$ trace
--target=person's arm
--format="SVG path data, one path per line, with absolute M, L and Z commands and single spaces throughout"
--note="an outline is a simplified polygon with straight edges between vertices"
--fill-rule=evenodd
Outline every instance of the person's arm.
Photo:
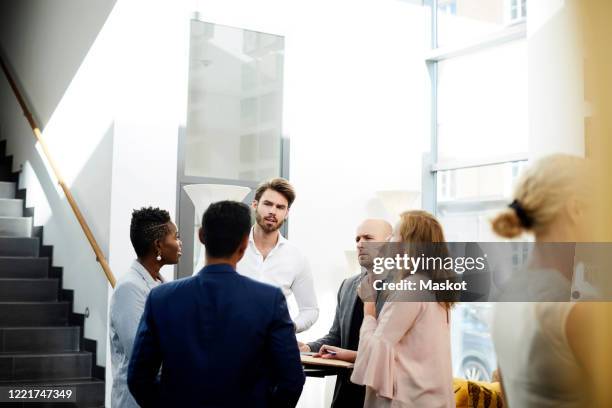
M 133 283 L 127 282 L 118 286 L 113 293 L 113 312 L 111 317 L 113 326 L 121 347 L 127 358 L 129 360 L 131 356 L 134 341 L 141 317 L 143 313 L 146 299 L 146 295 Z
M 132 395 L 142 408 L 158 406 L 159 402 L 160 388 L 159 389 L 158 375 L 162 360 L 161 348 L 158 335 L 153 316 L 150 293 L 145 304 L 145 309 L 137 331 L 131 356 L 128 368 L 128 386 Z
M 315 356 L 327 359 L 331 359 L 340 360 L 352 363 L 354 363 L 357 357 L 357 351 L 342 348 L 328 345 L 324 344 L 319 351 Z M 330 351 L 335 353 L 331 355 Z
M 612 378 L 612 364 L 610 364 L 609 338 L 610 322 L 612 322 L 612 304 L 607 302 L 577 302 L 567 317 L 565 329 L 568 342 L 578 362 L 583 369 L 585 378 L 590 382 L 592 395 L 592 406 L 609 406 L 611 393 L 610 389 L 610 378 Z
M 315 323 L 318 318 L 319 311 L 314 287 L 313 278 L 307 261 L 304 257 L 302 270 L 300 272 L 296 277 L 291 286 L 291 289 L 294 295 L 298 306 L 299 312 L 294 321 L 295 327 L 295 332 L 299 333 L 308 329 Z
M 341 283 L 337 296 L 337 302 L 335 314 L 333 322 L 331 327 L 328 333 L 324 336 L 316 341 L 310 342 L 307 344 L 311 352 L 319 352 L 324 344 L 325 345 L 333 346 L 337 347 L 341 345 L 340 322 L 340 295 L 346 280 Z
M 390 399 L 394 398 L 395 374 L 395 347 L 413 325 L 422 309 L 424 304 L 417 302 L 387 302 L 380 315 L 378 320 L 374 317 L 369 309 L 373 308 L 372 302 L 364 302 L 364 318 L 360 332 L 359 351 L 351 379 L 353 383 L 370 386 L 381 396 Z
M 603 310 L 601 305 L 596 303 L 581 303 L 579 302 L 574 304 L 567 316 L 565 324 L 565 333 L 569 345 L 576 359 L 583 370 L 586 378 L 593 381 L 597 378 L 596 372 L 597 366 L 596 360 L 597 353 L 594 352 L 595 340 L 593 335 L 596 331 L 594 322 L 598 315 L 603 316 L 600 312 Z
M 277 288 L 274 304 L 274 314 L 269 328 L 266 346 L 266 355 L 272 365 L 275 381 L 273 386 L 271 407 L 293 407 L 297 404 L 303 388 L 305 377 L 301 362 L 293 325 L 287 307 L 285 298 L 281 290 Z

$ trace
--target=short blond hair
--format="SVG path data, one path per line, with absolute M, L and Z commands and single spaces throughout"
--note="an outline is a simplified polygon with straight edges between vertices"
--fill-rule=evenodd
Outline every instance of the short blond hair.
M 518 182 L 514 194 L 514 206 L 519 208 L 508 208 L 496 216 L 492 221 L 492 228 L 499 235 L 506 238 L 514 238 L 525 232 L 531 232 L 538 233 L 546 230 L 556 218 L 567 203 L 568 198 L 576 195 L 584 197 L 588 196 L 588 173 L 586 160 L 580 157 L 564 154 L 555 154 L 541 159 L 527 169 Z

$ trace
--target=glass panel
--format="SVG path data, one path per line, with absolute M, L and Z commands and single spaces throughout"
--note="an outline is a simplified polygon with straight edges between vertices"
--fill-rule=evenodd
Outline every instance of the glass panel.
M 519 162 L 510 162 L 492 165 L 441 171 L 438 172 L 438 206 L 443 210 L 448 206 L 454 203 L 479 202 L 482 203 L 489 201 L 503 200 L 511 197 L 514 184 L 526 163 L 524 160 Z
M 455 159 L 488 159 L 504 154 L 528 152 L 527 68 L 527 49 L 525 40 L 519 40 L 464 56 L 441 61 L 439 65 L 438 94 L 438 161 L 442 162 Z
M 438 12 L 438 46 L 442 47 L 463 44 L 502 30 L 521 17 L 526 17 L 526 0 L 521 0 L 525 14 L 519 13 L 519 0 L 437 0 Z
M 491 328 L 493 309 L 493 304 L 487 303 L 463 303 L 455 305 L 451 313 L 452 361 L 454 376 L 481 381 L 490 381 L 492 373 L 497 367 L 496 357 L 490 332 Z
M 256 181 L 280 175 L 281 155 L 283 74 L 284 52 L 284 38 L 279 36 L 192 20 L 191 31 L 187 130 L 185 166 L 185 175 L 240 180 Z
M 515 183 L 527 162 L 522 161 L 454 170 L 441 171 L 437 172 L 437 215 L 444 227 L 447 241 L 470 242 L 487 242 L 500 240 L 491 230 L 489 220 L 502 208 L 509 204 Z
M 466 242 L 493 242 L 501 239 L 492 232 L 490 220 L 510 202 L 514 186 L 522 171 L 527 165 L 526 160 L 479 167 L 443 171 L 437 172 L 437 216 L 443 226 L 447 241 Z M 451 317 L 453 370 L 455 376 L 475 380 L 490 381 L 492 372 L 497 368 L 496 358 L 490 332 L 493 306 L 487 303 L 463 303 L 455 306 Z M 522 265 L 526 256 L 518 246 L 515 253 L 510 254 L 516 265 Z
M 243 186 L 228 185 L 208 184 L 192 184 L 183 187 L 184 191 L 193 205 L 194 213 L 192 229 L 193 233 L 193 271 L 197 271 L 204 266 L 205 256 L 205 252 L 203 246 L 199 241 L 199 230 L 201 226 L 202 218 L 203 214 L 210 204 L 222 200 L 231 200 L 244 202 L 245 197 L 248 197 L 251 192 L 250 188 Z

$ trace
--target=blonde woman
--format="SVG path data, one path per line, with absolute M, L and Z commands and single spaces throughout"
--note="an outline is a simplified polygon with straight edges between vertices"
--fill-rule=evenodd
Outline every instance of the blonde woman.
M 588 357 L 588 328 L 592 305 L 584 303 L 569 303 L 569 293 L 573 272 L 573 251 L 548 244 L 588 241 L 590 224 L 588 220 L 589 173 L 584 159 L 567 155 L 554 155 L 542 159 L 526 171 L 518 183 L 512 204 L 492 221 L 494 232 L 505 238 L 514 238 L 526 233 L 534 234 L 536 244 L 524 272 L 530 282 L 539 281 L 538 287 L 552 289 L 555 299 L 565 293 L 565 302 L 498 303 L 496 307 L 493 336 L 505 397 L 510 407 L 533 408 L 553 408 L 592 407 L 590 382 L 592 362 Z
M 357 384 L 366 385 L 366 394 L 364 407 L 426 407 L 430 408 L 455 406 L 452 385 L 450 333 L 450 308 L 453 303 L 441 299 L 433 298 L 428 302 L 393 301 L 392 297 L 387 299 L 377 319 L 374 302 L 364 298 L 364 319 L 361 327 L 359 346 L 351 381 Z M 393 241 L 398 242 L 431 243 L 444 243 L 444 235 L 441 226 L 433 216 L 423 211 L 408 211 L 401 214 L 401 218 L 394 230 Z M 430 276 L 435 279 L 441 276 Z

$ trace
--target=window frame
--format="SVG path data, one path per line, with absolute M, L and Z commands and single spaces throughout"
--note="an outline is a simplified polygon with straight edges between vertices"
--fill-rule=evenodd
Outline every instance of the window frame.
M 488 202 L 481 200 L 472 200 L 450 204 L 452 200 L 451 187 L 451 174 L 456 170 L 485 166 L 510 163 L 510 175 L 514 178 L 514 168 L 523 166 L 528 159 L 528 152 L 505 154 L 484 159 L 456 160 L 440 162 L 438 158 L 438 66 L 441 61 L 488 49 L 508 42 L 526 39 L 527 35 L 526 22 L 526 17 L 511 21 L 499 32 L 459 45 L 443 47 L 438 47 L 438 9 L 437 0 L 432 0 L 430 5 L 431 9 L 431 49 L 424 58 L 427 66 L 431 85 L 430 101 L 431 105 L 430 130 L 430 152 L 425 154 L 423 159 L 422 188 L 422 208 L 437 216 L 439 204 L 438 187 L 438 172 L 446 172 L 446 179 L 447 193 L 445 198 L 451 198 L 445 205 L 451 206 L 453 212 L 480 212 L 494 207 L 503 206 L 507 202 L 500 200 L 496 200 Z M 456 328 L 460 330 L 461 340 L 455 343 L 460 350 L 453 350 L 452 356 L 453 368 L 453 374 L 462 369 L 466 356 L 463 346 L 463 337 L 465 333 L 462 329 Z M 457 313 L 475 312 L 481 304 L 467 303 L 458 306 Z M 490 330 L 482 334 L 490 339 Z M 517 252 L 516 257 L 520 258 L 521 254 Z M 496 361 L 497 357 L 493 351 L 493 356 Z M 522 0 L 517 0 L 520 5 Z M 509 0 L 505 6 L 510 4 Z
M 442 61 L 474 53 L 500 45 L 508 42 L 526 39 L 527 35 L 526 17 L 512 22 L 500 31 L 459 45 L 443 47 L 438 47 L 438 0 L 433 0 L 430 5 L 431 9 L 431 50 L 424 56 L 430 78 L 431 90 L 430 94 L 431 106 L 430 135 L 430 152 L 425 155 L 424 159 L 422 181 L 422 207 L 437 216 L 437 176 L 440 171 L 446 171 L 507 163 L 528 161 L 528 151 L 515 154 L 501 154 L 495 157 L 485 159 L 463 160 L 455 160 L 442 162 L 438 161 L 438 97 L 439 63 Z M 521 4 L 521 0 L 516 0 Z

